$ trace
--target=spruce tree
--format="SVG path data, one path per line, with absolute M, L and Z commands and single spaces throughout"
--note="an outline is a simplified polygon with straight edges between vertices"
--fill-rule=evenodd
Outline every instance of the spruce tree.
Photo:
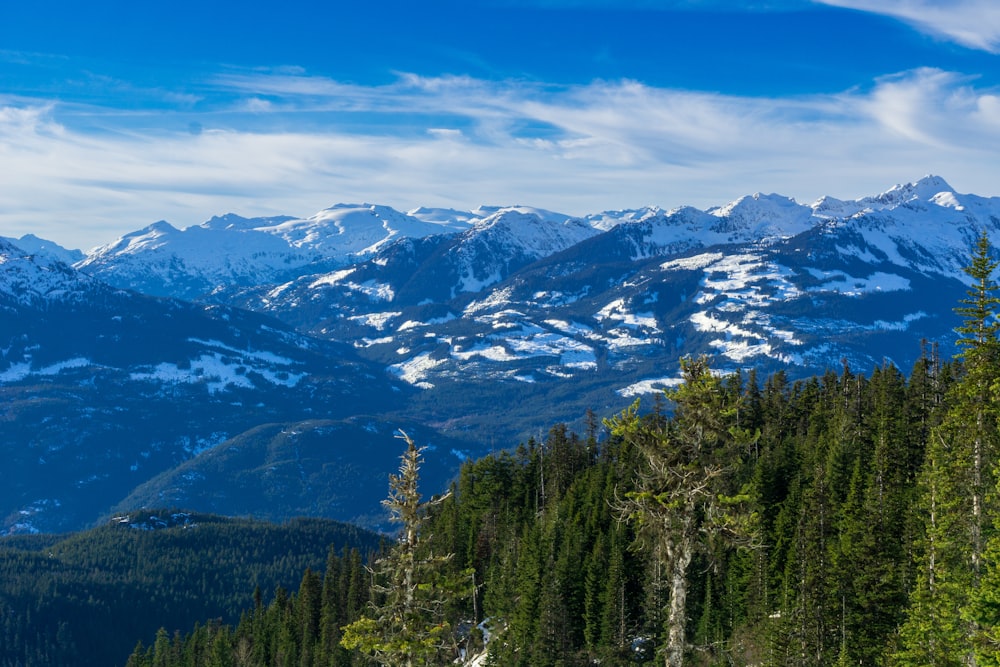
M 419 470 L 422 460 L 421 451 L 405 432 L 399 435 L 407 444 L 398 475 L 390 475 L 390 495 L 383 502 L 393 521 L 403 525 L 398 541 L 388 553 L 377 560 L 372 572 L 376 582 L 373 587 L 381 599 L 372 603 L 362 617 L 344 627 L 341 645 L 348 649 L 358 649 L 372 656 L 378 663 L 394 667 L 414 667 L 422 665 L 450 664 L 457 654 L 454 624 L 442 614 L 449 599 L 458 594 L 464 576 L 459 580 L 448 575 L 446 566 L 452 555 L 435 555 L 421 548 L 427 508 L 440 499 L 423 503 L 418 490 Z
M 998 287 L 989 278 L 998 263 L 988 259 L 988 243 L 984 234 L 980 236 L 979 249 L 969 275 L 975 280 L 975 287 L 961 312 L 966 316 L 966 325 L 960 330 L 966 337 L 960 341 L 966 344 L 965 363 L 974 384 L 969 392 L 975 416 L 977 429 L 988 444 L 984 449 L 993 458 L 988 462 L 992 473 L 991 486 L 987 491 L 987 506 L 992 512 L 992 534 L 986 538 L 983 559 L 982 581 L 975 595 L 971 617 L 977 631 L 976 656 L 979 665 L 1000 665 L 1000 513 L 997 509 L 1000 492 L 1000 461 L 996 458 L 999 450 L 997 431 L 1000 411 L 997 407 L 1000 391 L 1000 344 L 997 340 L 998 323 L 996 313 L 1000 300 L 991 295 Z
M 943 422 L 932 430 L 921 477 L 923 492 L 924 539 L 916 586 L 911 594 L 907 619 L 901 630 L 901 648 L 896 657 L 899 664 L 916 665 L 978 664 L 977 647 L 991 631 L 989 619 L 985 617 L 981 587 L 984 575 L 991 579 L 985 559 L 987 543 L 993 544 L 992 523 L 997 518 L 996 503 L 997 410 L 994 392 L 999 378 L 996 309 L 1000 302 L 994 294 L 997 288 L 992 275 L 998 264 L 991 259 L 988 236 L 980 234 L 970 265 L 966 269 L 972 284 L 956 312 L 963 317 L 963 324 L 958 328 L 962 374 L 948 393 L 949 408 Z
M 663 653 L 667 667 L 681 667 L 687 648 L 687 618 L 688 570 L 696 553 L 709 551 L 714 540 L 747 534 L 750 515 L 740 511 L 741 498 L 733 487 L 735 464 L 739 462 L 749 438 L 734 425 L 740 395 L 726 389 L 721 379 L 712 373 L 705 358 L 681 360 L 684 383 L 665 394 L 674 404 L 674 416 L 669 420 L 639 418 L 637 403 L 606 423 L 613 434 L 624 439 L 642 451 L 643 462 L 636 481 L 636 490 L 626 494 L 616 507 L 620 516 L 634 523 L 640 543 L 661 562 L 668 590 L 665 627 L 667 638 Z

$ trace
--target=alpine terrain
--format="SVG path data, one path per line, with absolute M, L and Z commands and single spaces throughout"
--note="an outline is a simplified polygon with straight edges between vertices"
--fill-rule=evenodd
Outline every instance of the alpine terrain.
M 33 237 L 0 240 L 0 365 L 5 461 L 0 503 L 3 532 L 61 531 L 88 526 L 113 512 L 155 506 L 272 518 L 309 514 L 379 526 L 385 482 L 399 455 L 393 432 L 402 427 L 430 447 L 425 482 L 432 493 L 441 490 L 461 460 L 532 437 L 556 422 L 580 422 L 589 408 L 602 417 L 679 382 L 681 356 L 708 354 L 717 373 L 745 369 L 803 377 L 846 366 L 864 373 L 888 363 L 907 371 L 924 353 L 952 354 L 957 318 L 953 311 L 969 280 L 962 270 L 981 231 L 1000 244 L 1000 198 L 957 193 L 940 177 L 930 176 L 857 201 L 823 198 L 807 205 L 776 194 L 753 194 L 711 210 L 642 208 L 575 217 L 525 206 L 483 207 L 473 211 L 423 208 L 404 213 L 379 205 L 338 205 L 309 217 L 244 218 L 231 213 L 182 230 L 160 221 L 82 255 Z

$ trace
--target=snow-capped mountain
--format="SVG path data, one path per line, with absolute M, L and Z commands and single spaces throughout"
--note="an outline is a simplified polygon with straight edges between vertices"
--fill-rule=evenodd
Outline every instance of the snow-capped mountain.
M 82 271 L 114 285 L 157 295 L 194 298 L 220 286 L 253 285 L 280 282 L 308 273 L 315 273 L 367 257 L 398 238 L 423 237 L 450 231 L 459 223 L 429 223 L 385 206 L 340 204 L 303 219 L 290 217 L 246 218 L 232 214 L 215 217 L 199 225 L 179 230 L 163 220 L 126 235 L 108 245 L 97 248 L 75 265 Z
M 516 268 L 558 252 L 598 233 L 594 228 L 584 222 L 556 214 L 522 207 L 500 209 L 475 223 L 471 229 L 462 233 L 448 251 L 458 275 L 457 284 L 453 285 L 455 292 L 477 292 L 505 278 Z
M 873 263 L 881 261 L 910 267 L 928 275 L 943 275 L 965 280 L 962 269 L 968 262 L 970 250 L 981 230 L 988 233 L 995 247 L 1000 247 L 1000 198 L 957 193 L 940 177 L 930 176 L 913 183 L 896 186 L 877 196 L 864 198 L 840 207 L 840 215 L 830 215 L 831 207 L 822 200 L 814 205 L 818 216 L 827 217 L 831 228 L 826 235 L 841 238 L 844 242 L 835 251 L 845 255 L 856 255 Z
M 269 313 L 310 334 L 352 343 L 364 356 L 386 366 L 395 375 L 416 386 L 440 386 L 445 379 L 517 379 L 521 382 L 597 376 L 602 383 L 615 370 L 618 392 L 651 379 L 641 376 L 646 358 L 669 372 L 683 353 L 711 353 L 727 366 L 789 367 L 804 375 L 849 359 L 864 367 L 888 357 L 905 365 L 920 349 L 886 345 L 888 339 L 912 337 L 950 343 L 953 304 L 961 295 L 962 270 L 978 231 L 1000 232 L 1000 199 L 958 194 L 941 177 L 929 177 L 850 202 L 825 197 L 807 206 L 776 194 L 754 194 L 705 211 L 691 208 L 608 211 L 579 219 L 529 207 L 483 208 L 470 212 L 417 208 L 412 217 L 373 207 L 367 213 L 351 207 L 333 207 L 308 224 L 324 229 L 321 220 L 372 216 L 371 229 L 385 230 L 380 221 L 421 216 L 425 225 L 460 229 L 446 234 L 427 234 L 418 227 L 398 225 L 407 231 L 366 246 L 377 234 L 358 242 L 368 258 L 277 284 L 245 282 L 214 290 L 211 300 Z M 307 236 L 287 233 L 309 227 L 299 220 L 266 227 L 297 242 Z M 936 308 L 923 307 L 930 294 L 938 295 Z M 265 226 L 243 224 L 242 229 L 261 229 Z M 621 371 L 634 365 L 636 377 Z
M 97 248 L 76 266 L 81 272 L 120 287 L 137 290 L 150 295 L 193 298 L 219 284 L 241 283 L 248 280 L 286 278 L 297 270 L 319 260 L 318 255 L 290 247 L 283 238 L 231 222 L 232 216 L 213 219 L 202 225 L 180 230 L 163 220 L 124 236 L 108 245 Z M 227 219 L 227 227 L 218 222 Z
M 6 242 L 17 247 L 29 255 L 44 256 L 70 265 L 85 258 L 85 254 L 80 250 L 64 248 L 56 243 L 38 237 L 32 234 L 27 234 L 20 238 L 0 237 L 0 242 Z
M 375 253 L 379 249 L 399 238 L 422 237 L 451 231 L 450 225 L 427 222 L 399 212 L 389 207 L 368 204 L 358 205 L 339 204 L 303 220 L 290 220 L 281 224 L 257 229 L 283 239 L 291 247 L 310 251 L 318 256 L 335 260 L 360 259 Z
M 534 217 L 509 209 L 474 223 L 467 231 L 431 242 L 411 239 L 388 246 L 368 261 L 316 278 L 304 278 L 278 287 L 215 295 L 227 303 L 271 313 L 315 335 L 352 342 L 364 356 L 385 365 L 396 377 L 433 393 L 472 382 L 511 383 L 527 393 L 570 383 L 580 392 L 591 386 L 602 404 L 673 381 L 680 355 L 705 353 L 717 357 L 720 371 L 750 367 L 790 370 L 796 377 L 838 366 L 844 359 L 863 371 L 888 359 L 906 368 L 921 352 L 920 339 L 951 345 L 956 322 L 952 309 L 964 292 L 962 268 L 981 229 L 1000 239 L 1000 199 L 957 194 L 941 178 L 930 177 L 849 203 L 826 198 L 807 206 L 778 195 L 752 195 L 704 212 L 688 207 L 667 211 L 654 208 L 602 213 L 579 220 Z M 534 226 L 570 233 L 558 240 L 532 233 Z
M 59 253 L 33 253 L 5 239 L 0 239 L 0 305 L 30 305 L 54 298 L 65 300 L 79 299 L 94 291 L 111 291 L 105 284 L 82 277 L 66 263 L 58 259 Z
M 286 303 L 296 303 L 292 319 L 309 330 L 321 331 L 330 317 L 348 311 L 329 308 L 332 303 L 347 304 L 358 302 L 360 311 L 379 303 L 409 304 L 444 303 L 463 294 L 474 294 L 505 279 L 521 268 L 597 235 L 599 231 L 583 221 L 545 211 L 523 207 L 476 209 L 486 217 L 472 219 L 465 231 L 419 237 L 405 237 L 378 250 L 368 259 L 324 273 L 304 276 L 278 285 L 248 285 L 217 289 L 209 298 L 215 302 L 236 304 L 255 310 L 269 311 L 273 308 L 287 312 Z
M 722 244 L 745 243 L 765 243 L 802 233 L 818 224 L 811 208 L 797 203 L 792 199 L 775 194 L 765 195 L 758 193 L 737 199 L 727 205 L 703 211 L 692 207 L 682 207 L 668 211 L 653 207 L 622 211 L 608 211 L 584 218 L 591 226 L 606 231 L 618 228 L 618 234 L 631 237 L 633 246 L 629 254 L 634 259 L 686 251 L 692 249 Z
M 454 438 L 448 449 L 510 445 L 559 421 L 574 422 L 590 407 L 603 416 L 678 380 L 679 357 L 708 354 L 720 372 L 752 368 L 800 377 L 847 365 L 862 373 L 889 360 L 905 370 L 933 343 L 945 357 L 954 351 L 955 306 L 966 293 L 965 267 L 977 236 L 984 230 L 1000 248 L 1000 198 L 957 193 L 941 178 L 932 176 L 854 201 L 821 198 L 808 206 L 776 194 L 754 194 L 708 210 L 644 208 L 573 217 L 529 207 L 482 207 L 473 211 L 421 208 L 405 214 L 377 205 L 338 205 L 308 218 L 244 218 L 230 214 L 182 231 L 160 222 L 97 250 L 72 268 L 52 255 L 0 242 L 0 308 L 18 315 L 0 320 L 0 390 L 6 393 L 25 481 L 35 479 L 88 448 L 113 453 L 58 477 L 71 491 L 44 496 L 42 483 L 21 482 L 0 493 L 0 513 L 9 512 L 7 526 L 71 502 L 92 511 L 92 490 L 105 508 L 130 498 L 203 498 L 226 508 L 212 484 L 234 499 L 239 472 L 227 467 L 252 442 L 262 476 L 271 465 L 292 475 L 295 439 L 270 426 L 263 441 L 244 434 L 265 423 L 298 424 L 310 433 L 320 419 L 338 423 L 364 412 L 388 435 L 388 424 L 420 424 Z M 300 496 L 326 483 L 305 474 L 293 485 Z M 147 298 L 122 288 L 199 299 L 195 302 Z M 273 463 L 278 445 L 288 448 L 287 466 Z M 386 471 L 396 462 L 394 449 L 386 455 Z

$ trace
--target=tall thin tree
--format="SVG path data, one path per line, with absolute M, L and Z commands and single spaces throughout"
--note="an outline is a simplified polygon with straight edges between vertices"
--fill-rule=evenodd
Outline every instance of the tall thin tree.
M 397 542 L 387 554 L 377 560 L 372 571 L 375 592 L 382 598 L 371 603 L 366 613 L 359 619 L 343 628 L 342 646 L 368 653 L 380 664 L 395 667 L 411 667 L 452 663 L 456 656 L 455 625 L 443 616 L 448 600 L 459 593 L 465 577 L 449 577 L 446 564 L 452 559 L 451 554 L 439 555 L 423 550 L 421 539 L 428 506 L 443 500 L 447 495 L 423 503 L 418 490 L 419 470 L 422 460 L 421 450 L 405 432 L 400 432 L 399 437 L 407 443 L 398 475 L 390 475 L 389 496 L 383 503 L 393 521 L 403 525 Z
M 721 379 L 712 373 L 706 358 L 682 359 L 681 366 L 684 382 L 676 389 L 665 392 L 675 407 L 672 420 L 641 419 L 637 403 L 606 423 L 613 434 L 623 438 L 642 452 L 643 463 L 636 481 L 636 490 L 628 493 L 618 502 L 617 511 L 622 519 L 633 522 L 641 545 L 662 559 L 669 593 L 666 609 L 664 658 L 667 667 L 681 667 L 688 647 L 686 632 L 687 616 L 688 569 L 696 552 L 710 553 L 713 543 L 724 537 L 749 536 L 752 514 L 742 510 L 746 499 L 733 490 L 734 465 L 747 450 L 748 434 L 735 428 L 735 418 L 739 395 L 726 389 Z
M 923 488 L 924 538 L 916 585 L 912 592 L 907 619 L 901 630 L 901 649 L 896 657 L 900 664 L 926 665 L 979 664 L 977 646 L 982 640 L 982 614 L 976 604 L 985 571 L 984 560 L 996 514 L 996 458 L 998 452 L 996 386 L 1000 378 L 996 315 L 1000 300 L 994 294 L 998 288 L 992 276 L 999 263 L 991 259 L 989 236 L 981 232 L 966 270 L 972 283 L 956 312 L 964 318 L 958 330 L 963 373 L 948 393 L 949 408 L 943 422 L 931 431 L 921 478 Z

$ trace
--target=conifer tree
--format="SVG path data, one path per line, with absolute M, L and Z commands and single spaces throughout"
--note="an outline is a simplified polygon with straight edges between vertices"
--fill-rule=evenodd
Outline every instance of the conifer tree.
M 998 262 L 991 260 L 988 236 L 980 234 L 970 265 L 965 269 L 973 283 L 956 311 L 963 319 L 959 341 L 964 372 L 948 393 L 949 408 L 943 422 L 932 430 L 921 478 L 924 489 L 924 541 L 915 588 L 911 596 L 907 620 L 901 630 L 902 645 L 896 659 L 902 664 L 919 665 L 977 664 L 977 646 L 991 630 L 983 628 L 984 612 L 980 587 L 987 570 L 984 561 L 996 514 L 997 411 L 995 393 L 999 378 L 996 310 L 1000 301 L 994 294 L 997 288 L 992 276 Z
M 974 600 L 972 617 L 978 631 L 976 656 L 979 665 L 1000 665 L 1000 512 L 997 508 L 1000 491 L 1000 461 L 997 457 L 1000 446 L 997 442 L 997 431 L 1000 414 L 997 404 L 1000 397 L 1000 344 L 997 340 L 998 323 L 996 312 L 1000 300 L 990 294 L 998 288 L 989 278 L 998 263 L 987 258 L 988 242 L 984 233 L 980 236 L 979 248 L 970 275 L 975 281 L 975 290 L 965 304 L 966 325 L 959 330 L 967 336 L 962 340 L 966 345 L 965 360 L 969 374 L 974 380 L 972 394 L 977 429 L 982 428 L 982 435 L 989 444 L 986 448 L 987 455 L 991 455 L 992 487 L 988 490 L 987 501 L 992 513 L 992 534 L 987 537 L 983 558 L 983 578 Z
M 681 667 L 688 646 L 686 634 L 687 620 L 688 568 L 697 552 L 708 551 L 713 540 L 748 533 L 750 514 L 738 511 L 741 500 L 731 488 L 735 462 L 739 462 L 748 436 L 735 427 L 735 418 L 739 395 L 725 388 L 721 379 L 711 373 L 706 358 L 681 360 L 684 383 L 665 394 L 676 406 L 671 420 L 642 420 L 637 413 L 637 403 L 606 423 L 613 434 L 623 438 L 641 451 L 644 459 L 637 481 L 637 490 L 626 494 L 617 507 L 620 516 L 634 523 L 641 544 L 661 559 L 669 592 L 666 613 L 666 643 L 664 654 L 666 667 Z
M 399 437 L 407 443 L 398 475 L 390 475 L 389 497 L 382 502 L 389 512 L 392 520 L 403 525 L 398 541 L 388 553 L 376 561 L 373 573 L 376 580 L 374 590 L 383 597 L 380 601 L 373 602 L 363 616 L 343 628 L 342 646 L 369 654 L 380 664 L 396 667 L 415 667 L 421 665 L 449 664 L 457 654 L 454 625 L 442 615 L 449 597 L 457 595 L 461 584 L 446 573 L 446 566 L 452 555 L 435 555 L 422 549 L 422 532 L 428 506 L 443 499 L 422 502 L 418 489 L 419 469 L 422 462 L 421 451 L 406 433 L 400 432 Z

